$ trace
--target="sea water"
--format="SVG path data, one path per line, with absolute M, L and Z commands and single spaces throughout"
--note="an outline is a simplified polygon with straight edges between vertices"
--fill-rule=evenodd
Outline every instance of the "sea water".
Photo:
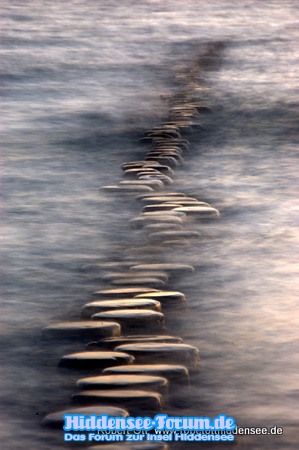
M 177 78 L 195 63 L 209 44 L 219 40 L 224 46 L 215 65 L 202 72 L 202 99 L 214 112 L 201 118 L 204 126 L 187 136 L 192 145 L 182 168 L 176 171 L 174 190 L 208 202 L 221 211 L 219 220 L 193 225 L 202 235 L 202 240 L 184 247 L 161 249 L 161 253 L 152 255 L 154 260 L 183 262 L 195 266 L 196 274 L 175 280 L 170 287 L 185 292 L 189 302 L 189 313 L 174 320 L 172 332 L 200 350 L 201 370 L 191 378 L 192 397 L 176 403 L 176 416 L 217 416 L 221 413 L 234 418 L 239 427 L 283 427 L 283 436 L 236 436 L 236 448 L 296 448 L 298 427 L 298 305 L 296 301 L 296 225 L 297 151 L 295 118 L 297 57 L 296 44 L 296 1 L 171 0 L 71 1 L 29 0 L 5 2 L 2 11 L 2 204 L 2 315 L 1 448 L 9 450 L 29 448 L 50 449 L 68 445 L 39 426 L 46 413 L 71 405 L 70 396 L 74 390 L 75 376 L 59 372 L 56 366 L 65 348 L 43 341 L 41 329 L 50 323 L 79 319 L 81 306 L 92 299 L 92 291 L 105 287 L 99 275 L 83 268 L 99 260 L 140 259 L 145 237 L 129 227 L 129 220 L 141 211 L 141 206 L 133 198 L 125 199 L 99 192 L 99 186 L 116 183 L 121 180 L 120 165 L 124 162 L 143 158 L 149 148 L 138 141 L 145 131 L 163 122 L 169 107 L 167 101 L 178 89 Z M 184 448 L 197 444 L 171 443 Z

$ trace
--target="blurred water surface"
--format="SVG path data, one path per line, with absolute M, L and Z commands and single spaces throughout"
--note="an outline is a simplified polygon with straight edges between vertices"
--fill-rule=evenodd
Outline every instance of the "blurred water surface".
M 200 373 L 192 378 L 192 399 L 177 407 L 176 415 L 216 416 L 221 413 L 233 416 L 239 426 L 285 427 L 282 436 L 238 436 L 234 445 L 238 448 L 296 448 L 298 425 L 298 313 L 296 274 L 298 233 L 296 227 L 297 150 L 295 117 L 298 58 L 295 45 L 297 5 L 295 1 L 267 1 L 200 0 L 78 1 L 27 0 L 7 2 L 2 9 L 2 160 L 2 353 L 1 442 L 2 449 L 63 448 L 63 441 L 40 428 L 41 417 L 70 402 L 74 379 L 57 371 L 56 366 L 63 349 L 41 340 L 41 329 L 52 322 L 77 319 L 81 307 L 102 284 L 98 278 L 79 268 L 96 260 L 139 256 L 135 249 L 144 241 L 129 228 L 128 221 L 141 210 L 138 203 L 100 194 L 98 188 L 102 185 L 116 183 L 121 177 L 120 166 L 123 162 L 142 158 L 148 149 L 137 141 L 144 131 L 163 120 L 168 107 L 163 98 L 175 92 L 174 76 L 194 63 L 209 42 L 222 41 L 226 47 L 218 63 L 204 74 L 203 101 L 213 107 L 214 113 L 204 117 L 205 130 L 191 134 L 192 152 L 186 156 L 185 166 L 176 172 L 175 189 L 207 201 L 220 210 L 222 216 L 217 222 L 196 225 L 204 238 L 199 243 L 183 249 L 162 250 L 157 259 L 185 262 L 195 266 L 197 274 L 176 281 L 172 287 L 186 293 L 190 306 L 190 313 L 175 322 L 175 333 L 200 349 L 203 364 Z

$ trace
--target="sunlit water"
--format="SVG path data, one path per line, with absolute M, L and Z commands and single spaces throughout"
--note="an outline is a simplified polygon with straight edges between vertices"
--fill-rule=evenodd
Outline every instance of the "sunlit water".
M 92 298 L 91 292 L 104 286 L 97 275 L 81 270 L 84 265 L 101 259 L 142 258 L 143 239 L 141 234 L 129 228 L 128 221 L 142 209 L 135 200 L 127 201 L 99 193 L 99 186 L 117 183 L 121 178 L 120 163 L 142 158 L 148 149 L 138 141 L 144 131 L 163 120 L 169 105 L 162 99 L 175 92 L 174 77 L 185 67 L 190 67 L 209 41 L 220 40 L 226 44 L 217 66 L 204 74 L 203 100 L 214 109 L 214 113 L 203 118 L 205 129 L 191 134 L 192 152 L 186 155 L 185 166 L 176 172 L 174 190 L 182 191 L 212 204 L 222 213 L 218 221 L 194 226 L 204 237 L 194 245 L 162 251 L 154 257 L 157 261 L 177 261 L 194 265 L 197 274 L 176 280 L 170 287 L 181 290 L 188 296 L 190 313 L 175 320 L 173 333 L 199 348 L 202 360 L 201 371 L 192 377 L 192 398 L 173 409 L 176 415 L 216 416 L 221 413 L 234 417 L 238 426 L 284 427 L 283 436 L 238 436 L 233 445 L 238 448 L 296 448 L 298 427 L 298 307 L 296 303 L 296 181 L 297 149 L 295 139 L 296 80 L 295 19 L 296 1 L 155 1 L 129 2 L 79 1 L 59 2 L 30 0 L 10 2 L 3 8 L 2 59 L 3 114 L 2 241 L 2 355 L 3 361 L 1 443 L 2 449 L 63 448 L 62 433 L 54 436 L 40 427 L 42 416 L 70 403 L 75 379 L 56 370 L 57 361 L 65 349 L 41 340 L 41 329 L 50 323 L 78 318 L 81 305 Z

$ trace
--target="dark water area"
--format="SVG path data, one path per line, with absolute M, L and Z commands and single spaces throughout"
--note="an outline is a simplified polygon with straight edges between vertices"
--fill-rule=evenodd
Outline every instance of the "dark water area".
M 69 445 L 63 442 L 63 434 L 50 432 L 39 425 L 47 413 L 72 405 L 70 398 L 78 376 L 58 369 L 57 362 L 64 353 L 83 349 L 80 344 L 52 343 L 42 337 L 41 330 L 50 323 L 79 320 L 81 306 L 92 299 L 92 291 L 106 287 L 100 273 L 84 269 L 86 265 L 102 260 L 167 261 L 190 264 L 196 268 L 196 273 L 173 280 L 170 289 L 184 291 L 189 303 L 189 313 L 167 319 L 168 332 L 181 337 L 200 351 L 202 369 L 191 378 L 192 398 L 178 401 L 171 412 L 178 416 L 216 416 L 221 413 L 233 417 L 239 427 L 284 427 L 282 436 L 237 436 L 232 446 L 236 448 L 297 448 L 298 414 L 298 297 L 297 292 L 298 242 L 297 109 L 296 86 L 298 67 L 296 47 L 296 17 L 299 10 L 295 1 L 172 1 L 77 1 L 61 2 L 28 0 L 8 2 L 2 7 L 1 66 L 2 114 L 1 309 L 1 449 L 25 449 L 80 448 L 80 444 Z M 169 107 L 168 101 L 180 87 L 180 80 L 199 60 L 203 65 L 194 85 L 203 103 L 213 111 L 200 117 L 203 127 L 187 135 L 192 145 L 183 166 L 175 171 L 173 189 L 209 203 L 221 212 L 218 220 L 193 224 L 190 228 L 201 233 L 202 239 L 184 247 L 164 247 L 145 254 L 146 241 L 141 231 L 130 229 L 129 220 L 141 212 L 141 206 L 135 199 L 100 192 L 99 187 L 121 181 L 121 163 L 142 159 L 149 148 L 138 141 L 145 131 L 165 121 Z M 204 63 L 201 58 L 210 43 L 216 40 L 224 45 L 218 57 Z M 197 443 L 171 444 L 170 448 L 197 448 Z

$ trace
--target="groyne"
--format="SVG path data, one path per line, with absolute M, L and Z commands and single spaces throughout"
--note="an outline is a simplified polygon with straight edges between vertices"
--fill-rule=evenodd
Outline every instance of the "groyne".
M 140 136 L 140 145 L 144 150 L 144 159 L 122 162 L 122 177 L 113 184 L 100 187 L 102 195 L 121 198 L 123 206 L 134 203 L 139 210 L 139 214 L 131 219 L 129 224 L 133 235 L 141 234 L 143 244 L 131 248 L 132 236 L 123 252 L 123 258 L 116 260 L 103 260 L 95 264 L 85 265 L 84 270 L 97 272 L 100 283 L 109 285 L 94 291 L 92 299 L 83 305 L 77 321 L 50 324 L 43 331 L 43 338 L 58 345 L 62 342 L 71 352 L 63 353 L 57 363 L 60 370 L 71 371 L 76 381 L 72 397 L 73 407 L 50 412 L 43 418 L 42 425 L 60 434 L 63 442 L 64 416 L 107 415 L 111 417 L 147 416 L 152 417 L 162 412 L 171 413 L 172 403 L 178 392 L 187 400 L 190 393 L 190 377 L 200 369 L 200 350 L 190 344 L 172 329 L 173 317 L 177 319 L 188 310 L 188 298 L 184 293 L 173 288 L 174 280 L 191 276 L 195 271 L 194 266 L 176 261 L 176 249 L 181 249 L 201 239 L 200 223 L 219 220 L 220 212 L 208 203 L 185 192 L 176 192 L 175 171 L 184 166 L 184 161 L 192 150 L 192 133 L 198 133 L 202 127 L 201 117 L 212 112 L 211 108 L 202 101 L 201 93 L 204 88 L 201 81 L 203 75 L 217 64 L 224 47 L 223 42 L 214 42 L 189 66 L 176 75 L 177 90 L 165 99 L 168 105 L 168 117 Z M 153 441 L 144 444 L 144 448 L 167 448 L 167 443 Z M 65 440 L 65 445 L 77 444 L 75 438 Z M 123 448 L 135 448 L 133 444 L 125 443 Z M 82 446 L 93 445 L 82 438 Z

